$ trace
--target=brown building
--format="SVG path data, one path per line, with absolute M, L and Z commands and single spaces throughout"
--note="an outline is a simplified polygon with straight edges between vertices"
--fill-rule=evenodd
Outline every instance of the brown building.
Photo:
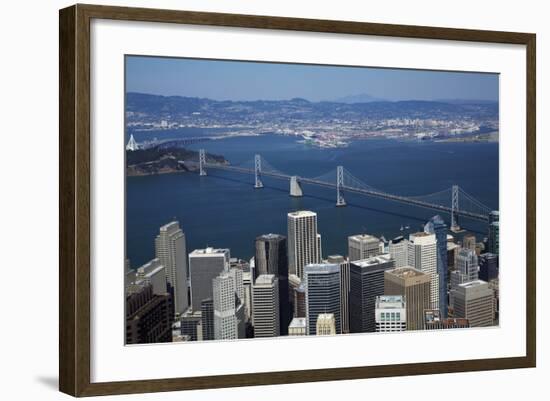
M 173 308 L 171 295 L 167 293 L 163 294 L 154 294 L 152 285 L 144 285 L 138 290 L 126 296 L 126 344 L 135 344 L 154 343 L 171 342 L 172 338 Z
M 485 327 L 494 325 L 495 312 L 494 309 L 494 291 L 489 287 L 488 283 L 481 280 L 475 280 L 458 285 L 454 293 L 454 317 L 465 318 L 469 320 L 470 327 Z
M 469 328 L 469 323 L 468 319 L 462 318 L 440 318 L 440 310 L 425 310 L 425 329 L 428 330 L 449 329 L 460 328 Z
M 404 295 L 406 300 L 407 322 L 407 330 L 422 330 L 424 327 L 424 310 L 431 309 L 430 302 L 430 276 L 420 271 L 409 266 L 399 268 L 390 270 L 384 272 L 384 295 Z

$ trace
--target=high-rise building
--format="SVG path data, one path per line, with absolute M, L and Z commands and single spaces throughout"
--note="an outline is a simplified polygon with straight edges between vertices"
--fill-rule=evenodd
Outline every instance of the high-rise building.
M 398 236 L 390 241 L 388 247 L 388 251 L 395 263 L 395 267 L 403 267 L 408 265 L 408 241 L 402 236 Z
M 229 269 L 230 254 L 229 249 L 216 249 L 209 247 L 204 249 L 197 249 L 189 254 L 190 286 L 191 284 L 191 307 L 195 310 L 200 310 L 202 300 L 213 297 L 212 288 L 212 280 L 221 273 Z
M 321 249 L 321 238 L 317 231 L 317 214 L 310 211 L 296 211 L 287 214 L 288 232 L 288 252 L 289 272 L 303 278 L 305 265 L 310 264 L 320 263 L 322 258 Z
M 163 294 L 169 291 L 167 284 L 165 268 L 157 257 L 143 265 L 138 268 L 135 273 L 135 284 L 139 285 L 143 285 L 150 284 L 153 288 L 153 293 L 158 294 Z
M 336 331 L 337 335 L 341 333 L 340 298 L 340 269 L 338 265 L 334 264 L 309 264 L 304 267 L 304 281 L 306 292 L 306 310 L 307 330 L 309 335 L 315 335 L 317 319 L 318 315 L 324 313 L 330 313 L 334 314 Z
M 350 292 L 349 297 L 350 319 L 350 333 L 374 332 L 376 328 L 375 321 L 375 309 L 376 297 L 384 294 L 384 271 L 394 268 L 394 262 L 389 254 L 383 254 L 366 259 L 355 261 L 350 263 Z
M 437 269 L 437 257 L 438 253 L 437 246 L 436 235 L 424 232 L 419 232 L 410 235 L 409 240 L 408 252 L 409 266 L 421 271 L 429 276 L 431 281 L 430 288 L 430 303 L 432 309 L 439 309 L 439 300 L 440 296 L 439 289 L 439 275 Z
M 460 318 L 443 318 L 441 315 L 439 310 L 425 310 L 425 329 L 428 330 L 453 329 L 454 328 L 469 328 L 469 323 L 468 319 Z
M 156 257 L 165 268 L 166 279 L 170 287 L 170 291 L 173 295 L 174 307 L 175 314 L 182 314 L 189 306 L 187 286 L 187 274 L 188 270 L 186 257 L 187 253 L 186 249 L 185 236 L 177 221 L 173 221 L 161 227 L 155 241 Z
M 478 258 L 474 250 L 465 248 L 461 248 L 457 254 L 455 264 L 456 262 L 455 270 L 451 274 L 451 289 L 454 290 L 458 285 L 469 281 L 473 281 L 478 279 Z
M 405 296 L 407 317 L 407 330 L 422 330 L 424 327 L 424 310 L 430 309 L 430 299 L 431 293 L 430 289 L 431 279 L 429 275 L 410 266 L 385 271 L 384 282 L 384 295 L 401 295 Z
M 456 257 L 460 249 L 459 245 L 453 242 L 447 242 L 447 261 L 448 269 L 453 271 L 456 267 L 455 265 Z M 448 278 L 447 282 L 450 280 Z
M 288 335 L 291 336 L 303 336 L 307 335 L 307 327 L 306 318 L 304 317 L 300 317 L 296 318 L 297 317 L 293 318 L 289 326 L 288 331 Z
M 194 312 L 190 310 L 188 310 L 180 317 L 179 321 L 180 333 L 185 341 L 198 341 L 200 332 L 201 322 L 201 311 Z M 202 340 L 202 334 L 200 339 Z
M 341 304 L 341 319 L 342 333 L 350 333 L 349 322 L 349 298 L 350 276 L 350 262 L 341 255 L 332 255 L 327 257 L 327 262 L 331 264 L 338 264 L 340 267 L 340 280 L 341 286 L 340 290 Z
M 265 234 L 256 238 L 255 243 L 255 273 L 257 276 L 270 274 L 275 276 L 278 282 L 279 316 L 280 321 L 279 324 L 281 335 L 286 335 L 289 323 L 292 315 L 290 307 L 289 286 L 288 276 L 289 276 L 288 266 L 286 237 L 276 234 Z
M 495 221 L 490 224 L 489 223 L 488 240 L 488 252 L 499 255 L 499 221 Z
M 441 216 L 437 215 L 432 217 L 425 226 L 425 230 L 427 233 L 434 234 L 436 238 L 436 244 L 437 252 L 436 256 L 437 260 L 437 267 L 439 298 L 438 300 L 439 308 L 443 317 L 447 317 L 447 311 L 448 307 L 447 302 L 448 265 L 447 258 L 447 227 Z
M 136 344 L 153 343 L 172 342 L 172 337 L 173 310 L 172 299 L 172 295 L 166 292 L 162 294 L 154 294 L 152 284 L 142 284 L 126 297 L 126 344 Z
M 462 247 L 468 249 L 469 249 L 475 252 L 476 248 L 476 237 L 473 233 L 468 233 L 463 236 L 462 241 Z
M 330 313 L 324 313 L 318 315 L 317 319 L 316 328 L 316 335 L 336 335 L 336 323 L 334 314 Z
M 213 289 L 214 324 L 214 338 L 217 340 L 234 339 L 238 339 L 238 323 L 236 313 L 236 308 L 238 304 L 238 298 L 235 291 L 235 280 L 228 272 L 223 272 L 212 280 Z
M 349 261 L 352 262 L 357 260 L 361 260 L 366 259 L 370 257 L 378 255 L 380 252 L 380 239 L 374 236 L 366 234 L 356 234 L 358 235 L 348 236 L 348 245 Z
M 261 274 L 256 280 L 253 286 L 253 315 L 254 337 L 274 337 L 280 335 L 279 302 L 278 278 L 273 274 Z
M 293 317 L 306 317 L 306 290 L 305 285 L 306 284 L 302 283 L 293 290 L 294 295 L 293 306 L 294 304 Z
M 201 318 L 202 336 L 202 340 L 215 340 L 214 331 L 214 313 L 213 298 L 208 298 L 201 301 Z
M 403 295 L 384 295 L 376 297 L 375 306 L 375 312 L 376 332 L 394 332 L 405 331 L 407 327 L 406 316 L 406 303 Z
M 499 261 L 498 255 L 490 253 L 485 253 L 478 256 L 479 266 L 479 279 L 488 282 L 492 280 L 497 279 L 499 275 Z
M 499 211 L 491 211 L 489 214 L 489 224 L 490 224 L 496 221 L 499 221 Z
M 296 307 L 297 309 L 296 300 L 296 289 L 300 287 L 302 281 L 297 275 L 293 274 L 289 274 L 289 298 L 290 308 L 293 313 L 293 317 L 299 317 L 296 313 Z M 300 317 L 306 317 L 304 316 L 306 315 L 302 316 Z M 305 314 L 305 310 L 304 308 L 304 312 Z
M 494 325 L 494 297 L 493 290 L 490 289 L 488 283 L 480 280 L 475 280 L 458 285 L 454 295 L 454 317 L 468 319 L 470 327 L 485 327 Z

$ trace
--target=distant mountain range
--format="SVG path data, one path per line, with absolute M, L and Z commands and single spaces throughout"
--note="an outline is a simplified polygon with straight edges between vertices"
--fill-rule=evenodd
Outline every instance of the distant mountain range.
M 488 120 L 498 118 L 498 102 L 460 101 L 423 101 L 419 100 L 397 101 L 386 101 L 372 100 L 368 102 L 352 103 L 341 101 L 331 101 L 311 102 L 305 99 L 297 98 L 288 100 L 222 101 L 196 97 L 164 96 L 130 92 L 126 94 L 126 109 L 128 122 L 162 118 L 189 119 L 210 119 L 223 122 L 237 121 L 241 122 L 268 121 L 272 122 L 294 120 L 325 120 L 330 119 L 349 120 L 401 118 L 431 118 L 444 119 L 467 118 L 475 120 Z M 366 94 L 348 98 L 367 99 Z
M 334 102 L 339 103 L 361 103 L 378 102 L 382 102 L 387 100 L 381 98 L 377 98 L 365 93 L 362 94 L 360 94 L 342 97 L 340 98 L 334 99 Z

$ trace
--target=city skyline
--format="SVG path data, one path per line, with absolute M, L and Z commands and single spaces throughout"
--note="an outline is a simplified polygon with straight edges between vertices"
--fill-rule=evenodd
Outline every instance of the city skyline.
M 421 100 L 438 101 L 470 100 L 499 102 L 499 74 L 480 72 L 459 72 L 352 66 L 340 66 L 244 61 L 138 56 L 126 56 L 126 93 L 132 92 L 166 96 L 178 96 L 237 101 L 282 100 L 301 98 L 314 102 L 326 101 L 359 102 L 376 100 L 389 101 Z

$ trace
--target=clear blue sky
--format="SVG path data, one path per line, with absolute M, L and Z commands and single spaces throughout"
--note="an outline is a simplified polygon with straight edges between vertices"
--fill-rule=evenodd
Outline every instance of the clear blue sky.
M 388 100 L 408 100 L 459 99 L 498 100 L 498 74 L 466 73 L 354 67 L 341 67 L 310 65 L 265 63 L 131 56 L 126 57 L 126 88 L 128 92 L 138 92 L 162 95 L 176 95 L 192 97 L 202 97 L 220 100 L 276 100 L 300 97 L 311 101 L 330 100 L 352 95 L 365 94 Z

